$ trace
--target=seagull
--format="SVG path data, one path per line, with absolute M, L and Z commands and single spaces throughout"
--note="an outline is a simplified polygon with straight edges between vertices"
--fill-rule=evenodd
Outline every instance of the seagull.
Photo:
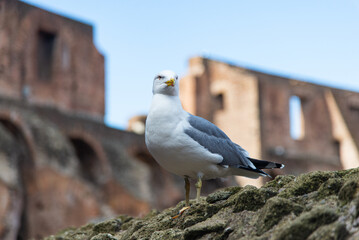
M 250 178 L 257 178 L 261 176 L 265 176 L 269 177 L 271 176 L 260 169 L 284 168 L 283 164 L 259 160 L 250 157 L 247 151 L 237 144 L 231 141 L 227 135 L 215 125 L 209 121 L 200 117 L 192 115 L 183 109 L 179 96 L 179 85 L 178 76 L 173 72 L 169 70 L 165 70 L 156 75 L 153 81 L 153 96 L 149 112 L 146 120 L 145 137 L 146 145 L 150 153 L 159 164 L 168 171 L 184 178 L 186 195 L 186 204 L 182 211 L 189 208 L 189 200 L 190 184 L 189 179 L 193 179 L 197 180 L 196 185 L 197 194 L 196 200 L 199 201 L 202 184 L 202 180 L 218 178 L 234 175 L 244 176 Z

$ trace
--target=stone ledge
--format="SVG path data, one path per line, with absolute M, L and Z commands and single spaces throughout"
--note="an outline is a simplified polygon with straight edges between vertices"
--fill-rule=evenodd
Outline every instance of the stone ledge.
M 359 235 L 359 168 L 347 170 L 331 172 L 314 172 L 301 175 L 297 177 L 291 176 L 279 176 L 259 189 L 252 186 L 226 188 L 213 193 L 198 203 L 191 201 L 191 208 L 180 217 L 176 219 L 171 219 L 184 205 L 183 201 L 176 206 L 160 212 L 153 210 L 146 216 L 142 218 L 134 218 L 126 216 L 120 216 L 115 219 L 95 224 L 90 224 L 77 229 L 67 229 L 53 236 L 49 236 L 44 240 L 90 239 L 94 240 L 117 239 L 121 240 L 142 239 L 154 240 L 165 239 L 177 239 L 181 240 L 192 239 L 269 239 L 273 240 L 298 239 L 356 239 Z

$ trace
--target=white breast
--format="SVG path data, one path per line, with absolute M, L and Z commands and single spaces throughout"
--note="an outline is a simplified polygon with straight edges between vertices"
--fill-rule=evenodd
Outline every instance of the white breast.
M 177 97 L 155 94 L 152 103 L 146 122 L 146 134 L 145 138 L 148 149 L 159 164 L 167 170 L 175 174 L 182 176 L 187 176 L 195 178 L 200 174 L 203 175 L 218 175 L 218 170 L 222 170 L 223 168 L 216 165 L 224 159 L 220 155 L 211 153 L 206 149 L 191 138 L 184 132 L 184 129 L 190 127 L 186 119 L 188 118 L 189 114 L 183 110 L 179 98 Z

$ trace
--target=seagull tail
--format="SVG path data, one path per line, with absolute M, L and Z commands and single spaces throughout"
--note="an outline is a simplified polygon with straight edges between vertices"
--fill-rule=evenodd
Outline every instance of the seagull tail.
M 257 169 L 267 169 L 280 168 L 280 169 L 284 168 L 285 165 L 283 164 L 273 162 L 262 160 L 260 160 L 252 158 L 248 158 L 253 164 Z

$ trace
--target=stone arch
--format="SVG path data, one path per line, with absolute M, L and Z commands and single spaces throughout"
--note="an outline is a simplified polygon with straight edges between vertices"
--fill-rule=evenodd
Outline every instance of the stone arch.
M 176 177 L 161 167 L 148 151 L 145 147 L 137 147 L 132 147 L 130 153 L 134 158 L 143 163 L 150 169 L 150 175 L 147 183 L 151 186 L 151 192 L 154 199 L 152 207 L 163 209 L 173 205 L 182 200 L 183 196 L 182 190 L 183 188 L 183 181 L 181 178 L 180 183 L 176 183 Z M 156 197 L 160 195 L 162 197 Z
M 6 238 L 12 236 L 18 239 L 26 239 L 30 237 L 29 232 L 27 227 L 29 218 L 28 213 L 29 197 L 28 190 L 35 184 L 34 180 L 35 162 L 35 149 L 33 143 L 33 139 L 29 129 L 25 122 L 17 112 L 0 110 L 0 125 L 11 135 L 15 142 L 14 150 L 16 148 L 16 158 L 10 160 L 15 161 L 15 166 L 17 174 L 17 181 L 16 185 L 9 188 L 9 191 L 14 192 L 9 196 L 12 207 L 11 205 L 9 208 L 8 216 L 16 217 L 16 222 L 17 226 L 11 226 L 9 230 L 6 234 Z
M 96 184 L 101 184 L 105 183 L 108 179 L 110 171 L 109 165 L 104 151 L 100 143 L 93 137 L 89 134 L 82 131 L 72 131 L 67 134 L 68 139 L 72 146 L 79 161 L 81 174 L 81 177 L 90 182 Z
M 36 154 L 34 142 L 32 134 L 30 129 L 20 115 L 20 114 L 14 111 L 6 111 L 0 110 L 0 123 L 8 130 L 13 134 L 17 134 L 16 135 L 15 137 L 22 138 L 28 149 L 29 153 L 29 158 L 31 165 L 35 165 Z

